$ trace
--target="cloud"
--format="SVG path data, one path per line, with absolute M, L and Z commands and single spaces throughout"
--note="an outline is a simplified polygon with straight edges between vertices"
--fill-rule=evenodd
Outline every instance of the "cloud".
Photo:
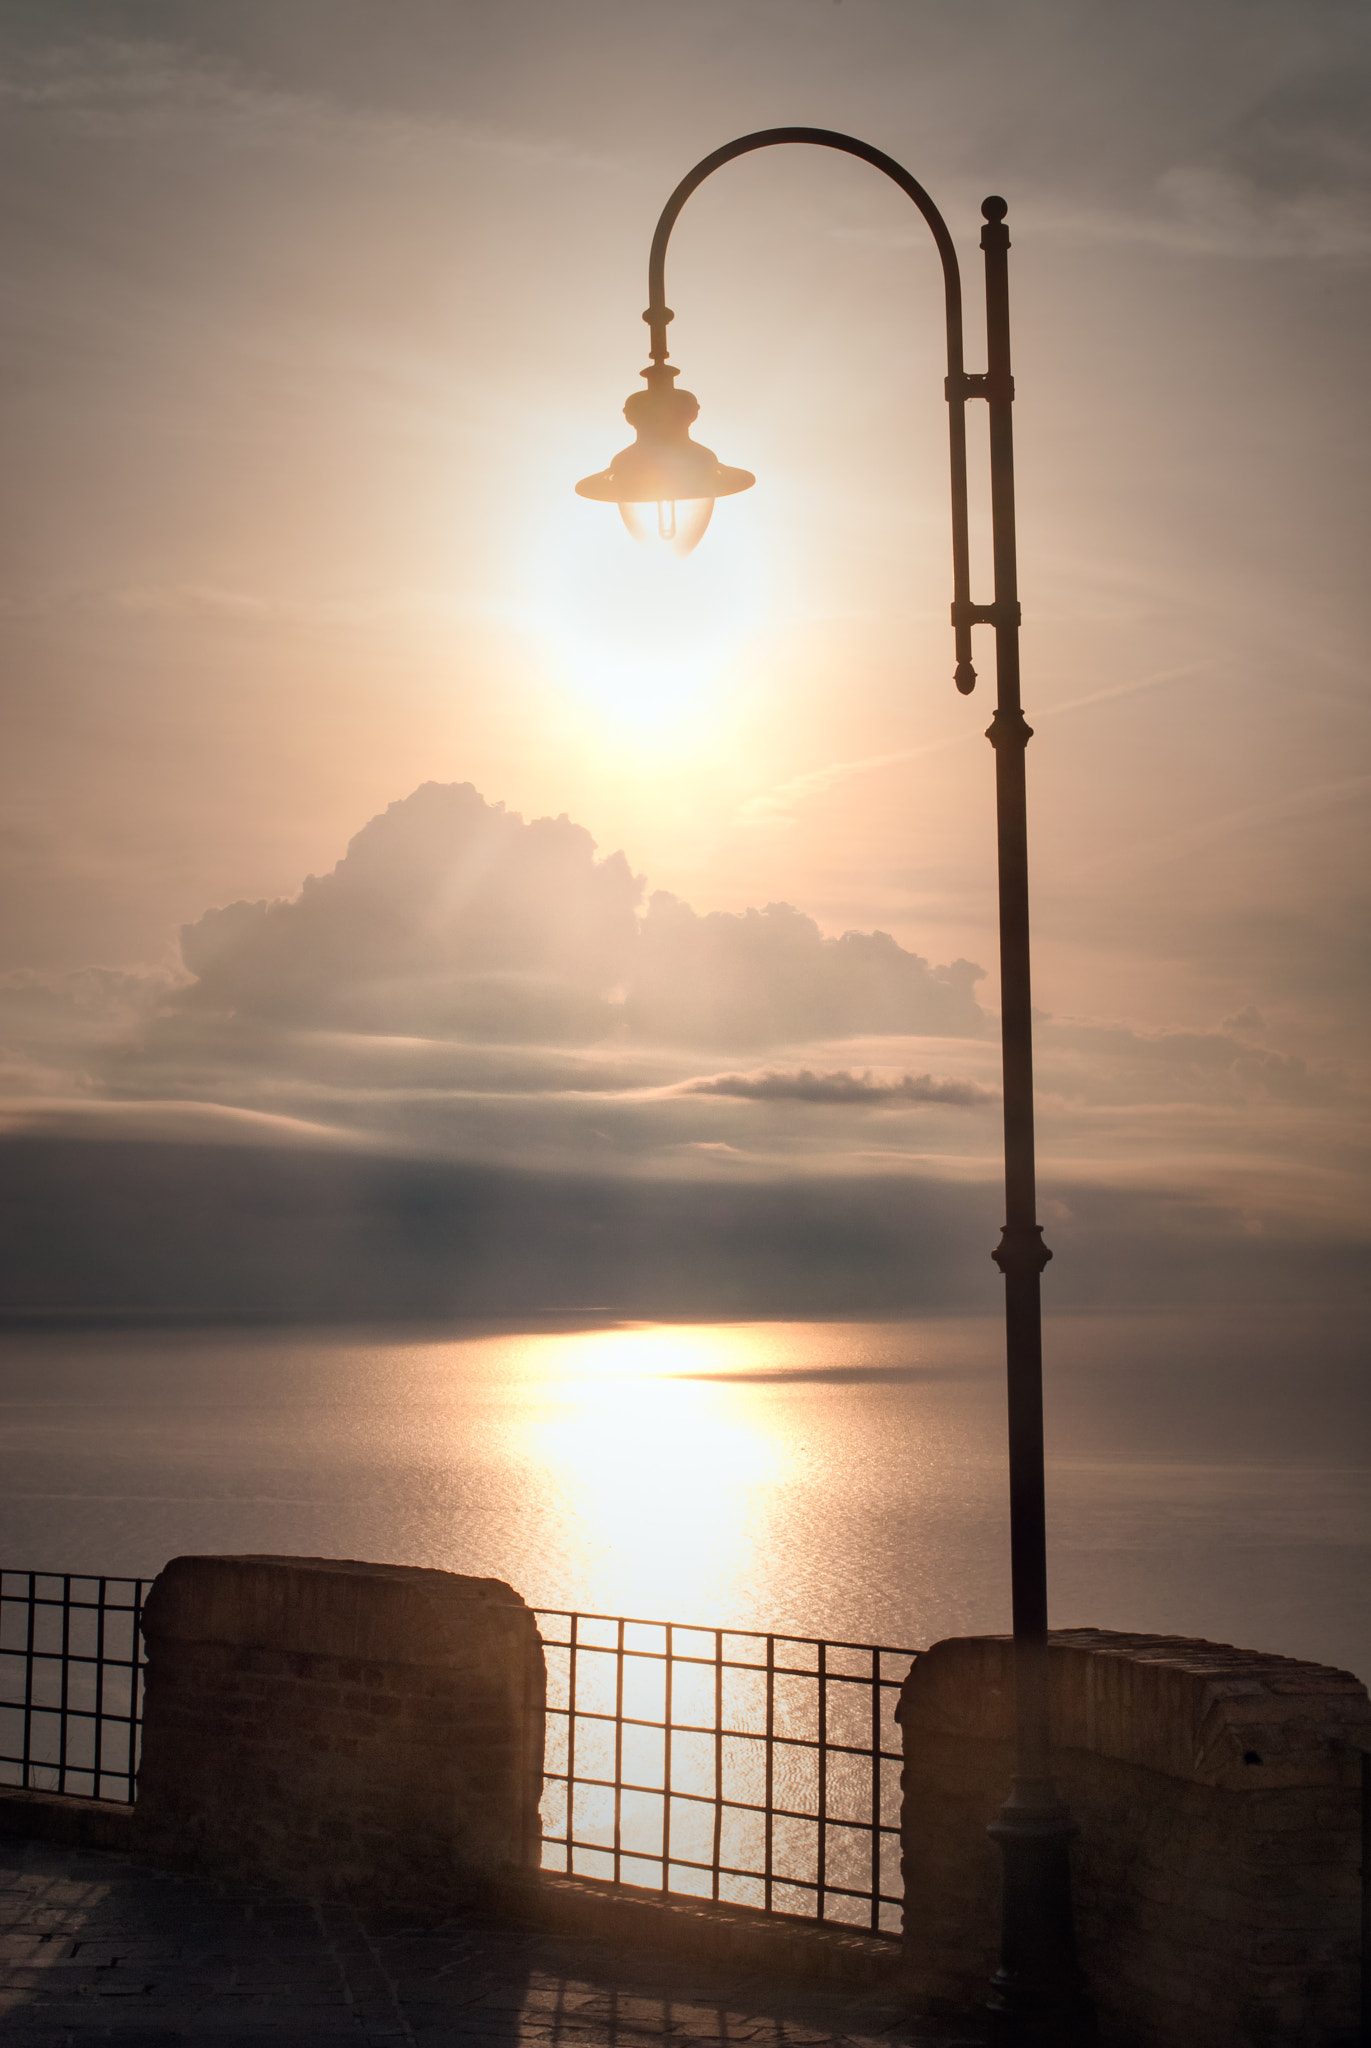
M 1223 1030 L 1140 1030 L 1120 1022 L 1046 1019 L 1039 1032 L 1039 1079 L 1044 1090 L 1067 1100 L 1242 1103 L 1261 1101 L 1328 1107 L 1354 1101 L 1361 1092 L 1337 1062 L 1315 1062 L 1255 1045 L 1236 1031 L 1261 1027 L 1259 1013 L 1250 1008 Z
M 797 818 L 805 805 L 826 796 L 832 790 L 854 779 L 967 745 L 985 736 L 977 731 L 966 731 L 916 746 L 856 759 L 831 762 L 804 772 L 745 800 L 737 812 L 740 823 L 762 826 Z M 1148 672 L 1123 682 L 1094 689 L 1078 697 L 1034 706 L 1034 718 L 1038 722 L 1175 682 L 1188 681 L 1212 666 L 1209 661 L 1189 661 Z
M 1225 1031 L 1261 1031 L 1265 1029 L 1266 1020 L 1256 1006 L 1250 1003 L 1233 1015 L 1222 1020 Z
M 620 853 L 598 861 L 590 834 L 563 817 L 530 821 L 484 801 L 472 786 L 428 783 L 362 828 L 330 875 L 309 878 L 293 901 L 238 903 L 208 913 L 181 933 L 182 957 L 197 982 L 190 999 L 205 1007 L 298 1024 L 472 1038 L 590 1039 L 612 1026 L 608 995 L 631 964 L 641 884 Z
M 539 170 L 618 172 L 618 159 L 597 146 L 538 131 L 519 116 L 494 122 L 479 95 L 465 113 L 453 104 L 452 72 L 461 80 L 463 66 L 402 65 L 411 89 L 387 92 L 381 74 L 399 83 L 391 64 L 378 65 L 365 35 L 337 34 L 335 18 L 281 36 L 278 10 L 192 10 L 180 1 L 122 6 L 100 0 L 66 0 L 60 15 L 41 8 L 35 23 L 0 22 L 0 101 L 12 113 L 60 117 L 69 133 L 137 139 L 192 140 L 203 148 L 207 136 L 238 137 L 257 147 L 286 144 L 295 152 L 411 151 L 426 140 L 485 159 Z
M 825 939 L 815 921 L 784 902 L 759 910 L 701 915 L 665 891 L 650 899 L 624 1012 L 631 1030 L 666 1043 L 737 1046 L 834 1039 L 871 1034 L 978 1035 L 986 1021 L 973 995 L 983 970 L 965 959 L 938 968 L 904 949 L 888 934 L 849 932 Z
M 998 1045 L 975 1001 L 979 969 L 964 960 L 938 968 L 879 932 L 826 937 L 812 917 L 785 903 L 703 915 L 665 891 L 643 902 L 643 884 L 621 854 L 602 859 L 589 833 L 564 816 L 526 821 L 470 787 L 429 783 L 367 824 L 342 860 L 287 901 L 232 904 L 204 914 L 183 935 L 184 971 L 24 974 L 0 982 L 0 1060 L 9 1060 L 8 1143 L 119 1178 L 141 1158 L 154 1180 L 145 1200 L 135 1175 L 126 1188 L 140 1227 L 162 1237 L 193 1156 L 230 1188 L 193 1256 L 203 1274 L 194 1298 L 213 1310 L 239 1255 L 266 1268 L 278 1256 L 265 1242 L 249 1254 L 251 1189 L 297 1180 L 304 1273 L 329 1273 L 296 1295 L 284 1264 L 260 1298 L 299 1314 L 330 1288 L 378 1313 L 402 1313 L 405 1272 L 420 1304 L 472 1303 L 472 1313 L 519 1301 L 521 1287 L 570 1300 L 568 1275 L 635 1312 L 720 1312 L 724 1301 L 780 1303 L 783 1244 L 829 1275 L 812 1300 L 843 1313 L 869 1281 L 871 1307 L 907 1300 L 860 1245 L 841 1232 L 830 1255 L 816 1246 L 844 1201 L 873 1217 L 918 1182 L 911 1227 L 928 1232 L 929 1188 L 952 1204 L 989 1199 L 1001 1172 L 998 1118 L 971 1113 L 998 1101 Z M 1111 1203 L 1148 1203 L 1148 1229 L 1184 1241 L 1181 1216 L 1194 1221 L 1198 1244 L 1229 1230 L 1283 1244 L 1318 1227 L 1329 1246 L 1361 1226 L 1362 1132 L 1367 1094 L 1356 1061 L 1301 1056 L 1276 1021 L 1238 1012 L 1224 1028 L 1146 1029 L 1128 1020 L 1045 1018 L 1038 1029 L 1040 1165 L 1054 1228 L 1093 1244 Z M 112 1221 L 70 1241 L 75 1294 L 89 1294 L 126 1260 L 143 1270 Z M 519 1280 L 515 1232 L 493 1249 L 490 1285 L 471 1276 L 485 1237 L 471 1219 L 485 1196 L 524 1218 L 523 1260 L 548 1275 Z M 367 1230 L 395 1242 L 431 1198 L 464 1245 L 397 1251 L 379 1278 Z M 721 1275 L 716 1196 L 738 1227 L 771 1244 L 757 1281 Z M 567 1217 L 583 1199 L 645 1263 L 640 1287 L 627 1256 L 612 1270 Z M 642 1236 L 634 1203 L 699 1247 L 670 1271 Z M 325 1202 L 325 1168 L 282 1165 L 328 1154 L 347 1227 Z M 165 1275 L 143 1291 L 176 1303 L 181 1282 Z M 280 1217 L 298 1197 L 266 1192 L 264 1215 Z M 373 1275 L 343 1285 L 338 1262 L 358 1261 Z M 239 1155 L 270 1153 L 273 1164 L 249 1168 Z M 60 1247 L 42 1252 L 50 1276 L 60 1269 Z M 206 1248 L 222 1232 L 222 1271 Z
M 1268 798 L 1261 803 L 1208 818 L 1199 823 L 1117 848 L 1113 855 L 1095 863 L 1098 871 L 1114 867 L 1135 869 L 1170 862 L 1218 842 L 1269 829 L 1279 821 L 1323 816 L 1342 807 L 1362 809 L 1371 786 L 1371 775 L 1361 774 L 1303 787 Z
M 1371 250 L 1371 82 L 1364 35 L 1349 37 L 1331 9 L 1315 30 L 1316 10 L 1304 10 L 1305 48 L 1280 56 L 1275 38 L 1267 43 L 1270 83 L 1246 105 L 1232 104 L 1221 113 L 1222 89 L 1214 95 L 1216 116 L 1201 133 L 1171 138 L 1175 154 L 1151 179 L 1150 203 L 1068 200 L 1035 223 L 1073 236 L 1149 243 L 1183 252 L 1248 260 L 1356 260 Z M 1314 58 L 1311 46 L 1323 29 L 1324 51 Z
M 1154 207 L 1146 212 L 1066 204 L 1048 214 L 1040 224 L 1068 238 L 1115 243 L 1128 240 L 1199 256 L 1219 256 L 1250 261 L 1357 259 L 1371 251 L 1371 196 L 1353 186 L 1334 195 L 1311 191 L 1282 196 L 1263 191 L 1249 176 L 1227 166 L 1212 163 L 1175 166 L 1156 179 Z
M 315 1152 L 340 1150 L 352 1154 L 378 1149 L 358 1133 L 338 1130 L 325 1124 L 200 1101 L 150 1100 L 115 1102 L 55 1099 L 0 1107 L 0 1130 L 8 1141 L 113 1146 L 129 1143 L 142 1146 L 223 1149 L 306 1148 Z
M 473 786 L 427 784 L 367 824 L 329 876 L 309 878 L 292 901 L 239 903 L 208 912 L 181 934 L 182 957 L 195 981 L 185 1000 L 191 1009 L 278 1024 L 475 1041 L 587 1044 L 615 1035 L 660 1044 L 744 1047 L 878 1033 L 976 1035 L 985 1021 L 972 993 L 982 971 L 967 960 L 936 968 L 880 932 L 825 938 L 815 921 L 787 904 L 702 916 L 668 892 L 655 892 L 640 918 L 642 885 L 620 853 L 598 860 L 591 835 L 565 817 L 528 821 L 482 799 Z
M 255 1128 L 256 1143 L 108 1141 L 37 1129 L 0 1140 L 0 1223 L 12 1252 L 0 1276 L 0 1319 L 417 1321 L 599 1311 L 627 1317 L 824 1316 L 997 1309 L 1002 1287 L 990 1257 L 1003 1211 L 998 1182 L 924 1175 L 640 1182 L 594 1173 L 543 1174 L 308 1142 L 305 1134 Z M 1318 1298 L 1347 1305 L 1363 1291 L 1365 1248 L 1347 1229 L 1318 1235 L 1211 1200 L 1053 1181 L 1045 1192 L 1056 1208 L 1046 1292 L 1054 1308 Z
M 0 1097 L 64 1094 L 94 1088 L 110 1045 L 139 1036 L 178 983 L 170 970 L 132 970 L 90 967 L 59 974 L 20 969 L 0 975 Z
M 805 1068 L 795 1072 L 771 1070 L 752 1074 L 724 1074 L 692 1080 L 684 1085 L 684 1093 L 727 1096 L 756 1101 L 786 1101 L 831 1105 L 872 1105 L 911 1102 L 973 1107 L 997 1100 L 994 1091 L 968 1081 L 936 1080 L 929 1074 L 904 1076 L 886 1081 L 874 1079 L 869 1071 L 861 1074 L 841 1070 L 817 1073 Z

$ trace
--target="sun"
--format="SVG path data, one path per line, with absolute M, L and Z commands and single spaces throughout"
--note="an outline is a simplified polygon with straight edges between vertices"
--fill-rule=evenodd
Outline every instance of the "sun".
M 569 498 L 569 502 L 550 512 L 529 553 L 520 613 L 521 624 L 544 645 L 564 683 L 616 724 L 644 735 L 668 732 L 700 709 L 770 619 L 772 578 L 758 523 L 736 503 L 721 506 L 698 549 L 682 560 L 670 546 L 634 543 L 613 508 Z

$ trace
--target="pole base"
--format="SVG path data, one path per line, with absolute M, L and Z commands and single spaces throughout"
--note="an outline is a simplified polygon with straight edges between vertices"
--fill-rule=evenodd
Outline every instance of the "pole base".
M 988 2039 L 994 2048 L 1094 2048 L 1098 2038 L 1094 2009 L 1076 1960 L 1069 1861 L 1070 1844 L 1076 1832 L 1066 1808 L 1053 1796 L 1035 1798 L 1018 1791 L 987 1831 L 999 1843 L 1004 1859 L 1002 1962 L 992 1981 L 988 2007 Z
M 1093 2004 L 1082 1990 L 1074 1998 L 1054 1999 L 1046 2005 L 1023 2003 L 1021 1989 L 997 1972 L 988 2004 L 986 2040 L 990 2048 L 1098 2048 L 1098 2031 Z

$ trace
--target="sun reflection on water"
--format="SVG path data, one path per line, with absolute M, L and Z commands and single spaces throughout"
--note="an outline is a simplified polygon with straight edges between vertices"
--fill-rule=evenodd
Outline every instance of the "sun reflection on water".
M 729 1362 L 755 1353 L 743 1331 L 642 1328 L 560 1339 L 558 1385 L 548 1391 L 547 1411 L 529 1430 L 529 1450 L 547 1466 L 550 1486 L 562 1497 L 563 1512 L 579 1526 L 590 1576 L 611 1577 L 632 1611 L 650 1616 L 686 1612 L 697 1603 L 700 1583 L 731 1584 L 748 1552 L 764 1494 L 784 1481 L 790 1461 L 786 1445 L 727 1380 Z M 707 1371 L 726 1375 L 719 1379 L 682 1376 Z
M 263 1552 L 412 1564 L 504 1579 L 535 1606 L 872 1642 L 916 1643 L 1008 1626 L 1009 1604 L 1002 1321 L 993 1315 L 886 1323 L 474 1328 L 417 1333 L 150 1332 L 10 1335 L 0 1396 L 0 1533 L 10 1558 L 37 1566 L 150 1576 L 174 1554 Z M 1234 1639 L 1366 1670 L 1367 1514 L 1361 1439 L 1364 1333 L 1356 1321 L 1329 1323 L 1311 1354 L 1306 1316 L 1058 1317 L 1049 1326 L 1049 1479 L 1055 1611 L 1062 1621 Z

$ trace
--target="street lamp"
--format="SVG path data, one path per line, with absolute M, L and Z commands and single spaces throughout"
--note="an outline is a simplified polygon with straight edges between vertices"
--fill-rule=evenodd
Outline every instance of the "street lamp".
M 576 484 L 580 496 L 615 503 L 635 537 L 658 538 L 687 554 L 702 538 L 717 498 L 751 487 L 751 473 L 726 467 L 689 435 L 699 404 L 674 384 L 678 371 L 667 360 L 664 272 L 668 240 L 684 202 L 710 174 L 735 158 L 768 146 L 797 143 L 841 150 L 881 170 L 915 203 L 932 233 L 943 267 L 948 359 L 955 683 L 963 695 L 974 690 L 971 627 L 987 623 L 995 629 L 997 704 L 987 735 L 995 749 L 999 886 L 1006 1220 L 993 1257 L 1005 1280 L 1016 1748 L 1014 1786 L 991 1831 L 1003 1853 L 1002 1948 L 989 1999 L 993 2039 L 1002 2044 L 1083 2044 L 1094 2039 L 1093 2012 L 1076 1964 L 1068 1850 L 1074 1830 L 1050 1769 L 1040 1278 L 1050 1254 L 1036 1218 L 1025 774 L 1025 748 L 1031 732 L 1021 709 L 1014 501 L 1006 202 L 993 196 L 982 203 L 989 369 L 974 375 L 964 370 L 960 275 L 952 238 L 933 200 L 907 171 L 876 148 L 838 132 L 797 127 L 764 130 L 730 142 L 698 163 L 673 191 L 658 221 L 649 257 L 650 366 L 623 409 L 637 437 L 605 471 Z M 985 399 L 989 412 L 994 601 L 986 606 L 970 601 L 965 410 L 969 399 Z

